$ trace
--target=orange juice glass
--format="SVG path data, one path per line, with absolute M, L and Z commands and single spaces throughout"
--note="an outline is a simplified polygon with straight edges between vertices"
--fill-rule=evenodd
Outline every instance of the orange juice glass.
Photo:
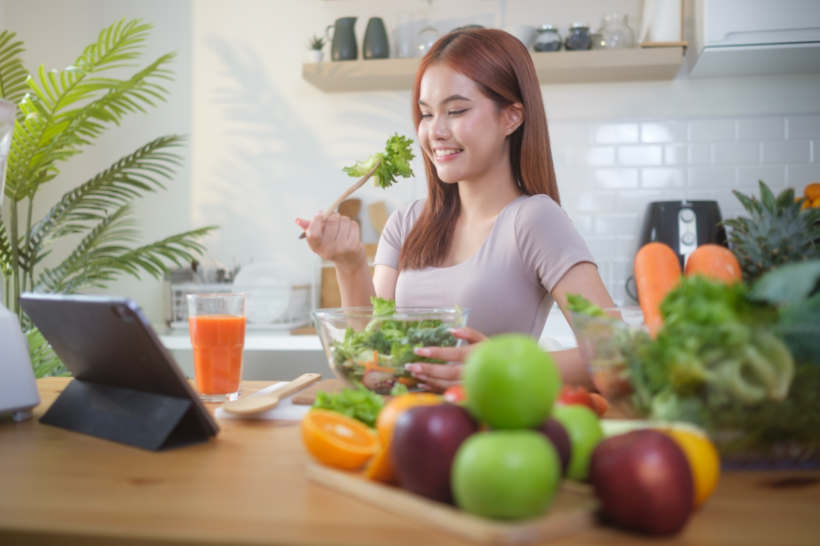
M 246 319 L 245 314 L 245 294 L 229 293 L 213 293 L 211 294 L 191 294 L 187 295 L 189 330 L 193 351 L 195 387 L 204 401 L 217 402 L 236 399 L 239 393 L 239 385 L 241 378 Z

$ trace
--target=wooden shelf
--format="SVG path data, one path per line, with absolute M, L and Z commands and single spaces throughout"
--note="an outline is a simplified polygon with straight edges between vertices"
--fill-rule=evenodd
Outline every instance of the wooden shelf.
M 617 81 L 674 80 L 683 62 L 683 46 L 579 51 L 531 52 L 539 79 L 543 84 L 613 82 Z M 304 79 L 325 92 L 340 92 L 386 90 L 407 90 L 411 88 L 419 59 L 380 59 L 345 61 L 331 61 L 303 64 L 302 74 Z

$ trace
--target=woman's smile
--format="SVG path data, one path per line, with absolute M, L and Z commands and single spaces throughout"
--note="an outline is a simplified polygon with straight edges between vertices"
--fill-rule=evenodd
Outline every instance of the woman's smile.
M 460 148 L 433 148 L 433 157 L 436 163 L 443 163 L 455 160 L 459 156 L 463 150 Z

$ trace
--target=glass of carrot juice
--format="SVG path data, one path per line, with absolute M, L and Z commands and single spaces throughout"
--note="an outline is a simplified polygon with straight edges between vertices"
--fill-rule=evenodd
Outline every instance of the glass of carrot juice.
M 242 366 L 246 319 L 245 314 L 245 295 L 238 293 L 212 293 L 208 294 L 187 294 L 189 330 L 193 351 L 195 388 L 204 402 L 220 402 L 238 398 Z

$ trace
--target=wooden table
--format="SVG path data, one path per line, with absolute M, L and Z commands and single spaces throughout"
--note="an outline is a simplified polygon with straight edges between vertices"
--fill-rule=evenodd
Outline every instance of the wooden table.
M 68 381 L 52 378 L 37 381 L 43 401 L 32 420 L 22 423 L 0 422 L 0 545 L 52 544 L 93 546 L 103 544 L 131 545 L 234 544 L 470 544 L 462 540 L 308 481 L 303 472 L 308 457 L 301 445 L 298 426 L 292 423 L 220 420 L 221 433 L 209 443 L 157 453 L 145 451 L 44 425 L 36 421 Z M 820 544 L 820 472 L 725 472 L 712 499 L 695 515 L 682 533 L 669 539 L 668 543 L 705 545 L 750 544 Z M 665 543 L 601 526 L 550 542 L 559 545 L 602 544 L 613 545 Z M 248 381 L 247 390 L 258 389 L 266 383 Z

